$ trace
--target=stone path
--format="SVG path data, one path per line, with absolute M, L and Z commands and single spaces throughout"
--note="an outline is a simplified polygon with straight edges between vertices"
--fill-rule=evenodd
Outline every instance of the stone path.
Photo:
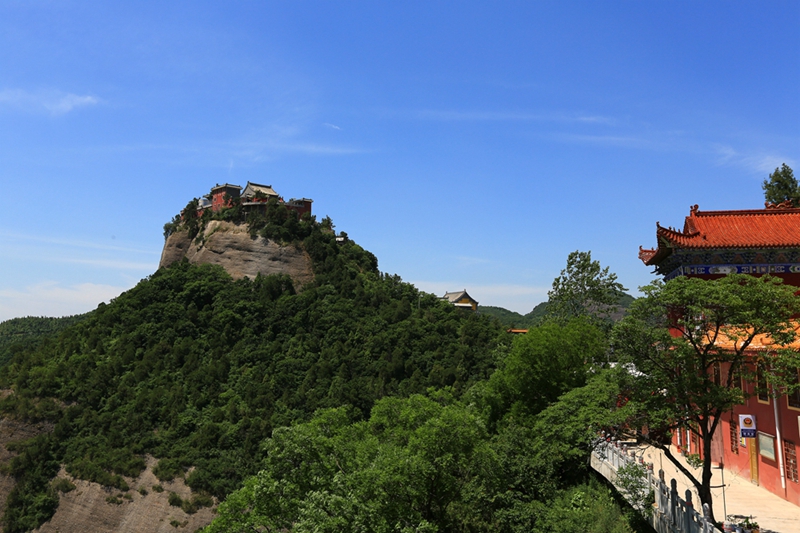
M 727 508 L 727 515 L 751 516 L 761 526 L 761 533 L 800 533 L 800 508 L 761 487 L 752 484 L 749 479 L 741 477 L 726 468 L 724 472 L 725 488 L 723 501 L 723 488 L 712 489 L 715 515 L 718 521 L 723 519 Z M 673 478 L 677 480 L 679 493 L 682 497 L 687 489 L 692 490 L 694 506 L 699 507 L 699 498 L 696 491 L 681 472 L 659 451 L 651 447 L 637 449 L 637 457 L 643 452 L 645 462 L 653 463 L 656 474 L 661 467 L 667 481 Z M 714 467 L 711 486 L 721 486 L 723 473 Z M 682 460 L 681 456 L 681 462 L 699 478 L 701 469 L 694 469 Z M 673 447 L 672 454 L 679 456 L 679 452 Z

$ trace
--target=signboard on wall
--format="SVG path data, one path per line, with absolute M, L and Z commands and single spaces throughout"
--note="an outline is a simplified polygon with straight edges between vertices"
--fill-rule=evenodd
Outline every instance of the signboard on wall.
M 756 438 L 757 432 L 756 420 L 754 415 L 744 414 L 739 414 L 739 420 L 740 432 L 741 438 Z

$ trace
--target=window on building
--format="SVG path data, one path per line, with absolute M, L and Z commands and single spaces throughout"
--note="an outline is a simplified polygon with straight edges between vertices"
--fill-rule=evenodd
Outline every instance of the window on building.
M 791 481 L 796 483 L 800 483 L 798 476 L 798 468 L 796 450 L 795 444 L 791 441 L 783 440 L 785 464 L 786 478 Z
M 800 409 L 800 386 L 795 391 L 787 395 L 788 404 L 790 407 Z M 800 385 L 800 369 L 794 374 L 794 385 Z
M 764 433 L 758 432 L 758 440 L 759 452 L 762 457 L 775 461 L 776 459 L 775 442 L 775 438 L 772 436 Z
M 721 363 L 717 362 L 713 364 L 713 379 L 715 384 L 719 386 L 720 384 L 721 386 L 721 369 L 720 364 Z
M 757 396 L 759 401 L 769 403 L 768 383 L 766 377 L 766 373 L 765 362 L 759 361 L 756 368 L 756 374 Z

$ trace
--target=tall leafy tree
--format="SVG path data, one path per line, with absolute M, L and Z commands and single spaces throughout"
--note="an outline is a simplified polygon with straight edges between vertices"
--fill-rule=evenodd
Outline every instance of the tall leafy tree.
M 601 322 L 606 321 L 618 308 L 619 299 L 626 289 L 617 280 L 616 274 L 610 272 L 608 267 L 603 268 L 598 261 L 592 260 L 591 252 L 574 251 L 568 255 L 566 267 L 553 282 L 552 288 L 548 293 L 547 315 L 558 320 L 567 320 L 577 317 L 588 317 Z
M 667 435 L 679 428 L 690 431 L 702 441 L 703 463 L 700 479 L 680 463 L 663 440 L 653 438 L 652 442 L 696 487 L 702 503 L 707 503 L 713 512 L 711 492 L 711 444 L 723 413 L 742 403 L 746 393 L 739 386 L 739 377 L 755 382 L 756 364 L 748 350 L 756 338 L 770 338 L 775 349 L 763 366 L 770 374 L 771 383 L 781 383 L 781 369 L 798 364 L 794 351 L 780 349 L 795 340 L 795 331 L 790 318 L 800 310 L 800 301 L 794 294 L 795 288 L 784 285 L 779 278 L 730 275 L 714 281 L 680 277 L 666 283 L 657 282 L 642 289 L 645 295 L 632 305 L 627 316 L 612 331 L 612 345 L 619 360 L 636 370 L 628 374 L 627 394 L 636 413 L 635 422 L 639 427 L 646 425 L 652 435 Z
M 489 421 L 493 424 L 508 411 L 515 417 L 530 417 L 536 415 L 558 399 L 563 394 L 575 388 L 585 385 L 592 362 L 599 360 L 605 355 L 607 347 L 604 332 L 584 318 L 576 318 L 564 323 L 550 321 L 529 330 L 528 334 L 516 336 L 507 355 L 499 361 L 498 368 L 492 375 L 488 383 Z
M 762 183 L 762 189 L 764 190 L 766 202 L 773 204 L 779 204 L 786 201 L 790 201 L 792 206 L 796 207 L 800 206 L 800 186 L 793 174 L 793 170 L 784 163 L 778 168 Z

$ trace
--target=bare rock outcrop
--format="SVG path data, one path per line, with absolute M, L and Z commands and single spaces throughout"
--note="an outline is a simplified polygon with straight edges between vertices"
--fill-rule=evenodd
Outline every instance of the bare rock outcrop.
M 272 241 L 259 237 L 254 239 L 250 237 L 247 225 L 238 225 L 228 222 L 215 220 L 208 223 L 199 239 L 190 239 L 186 231 L 178 231 L 168 237 L 163 250 L 159 266 L 164 267 L 181 260 L 185 257 L 192 264 L 208 263 L 222 266 L 235 280 L 244 277 L 254 278 L 258 275 L 286 274 L 292 277 L 296 290 L 313 280 L 313 275 L 311 259 L 302 247 L 290 245 L 282 246 Z
M 54 516 L 34 532 L 39 533 L 139 533 L 143 532 L 170 533 L 177 531 L 192 532 L 210 523 L 216 514 L 213 508 L 202 508 L 191 514 L 169 503 L 169 496 L 172 491 L 185 500 L 191 498 L 191 492 L 182 479 L 165 482 L 160 482 L 151 471 L 157 461 L 151 457 L 147 457 L 147 467 L 138 478 L 125 478 L 131 489 L 124 492 L 87 481 L 72 478 L 62 467 L 57 477 L 69 480 L 76 488 L 60 495 L 59 505 Z M 154 487 L 164 490 L 159 493 Z

